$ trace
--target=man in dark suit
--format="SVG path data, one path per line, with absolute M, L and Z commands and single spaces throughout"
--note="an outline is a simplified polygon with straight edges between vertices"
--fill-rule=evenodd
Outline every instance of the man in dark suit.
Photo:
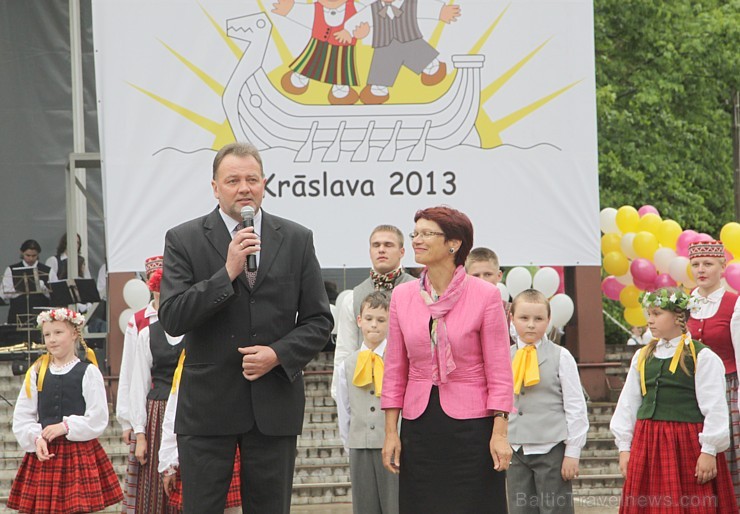
M 209 214 L 167 231 L 159 319 L 168 334 L 185 335 L 186 358 L 182 372 L 175 428 L 177 434 L 185 513 L 212 514 L 223 512 L 237 446 L 241 449 L 242 508 L 251 514 L 289 514 L 297 435 L 301 433 L 305 400 L 302 369 L 321 349 L 329 338 L 332 320 L 311 231 L 293 222 L 265 213 L 261 208 L 266 182 L 259 153 L 251 144 L 235 143 L 223 147 L 214 158 L 212 188 L 220 206 Z M 254 228 L 241 229 L 241 209 L 248 204 L 256 211 Z M 256 275 L 245 272 L 246 257 L 254 253 L 259 260 Z

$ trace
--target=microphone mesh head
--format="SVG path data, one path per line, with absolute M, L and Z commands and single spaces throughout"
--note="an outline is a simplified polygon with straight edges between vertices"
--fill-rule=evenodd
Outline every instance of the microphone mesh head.
M 252 219 L 253 219 L 255 215 L 255 211 L 253 207 L 249 206 L 245 206 L 241 209 L 240 213 L 243 220 Z

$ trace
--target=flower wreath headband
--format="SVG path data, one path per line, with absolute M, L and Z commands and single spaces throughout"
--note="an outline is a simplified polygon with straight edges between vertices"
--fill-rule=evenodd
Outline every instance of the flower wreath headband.
M 80 333 L 80 341 L 85 351 L 87 358 L 94 366 L 99 367 L 94 351 L 87 346 L 81 333 L 82 328 L 85 322 L 85 316 L 68 308 L 58 308 L 41 312 L 37 317 L 37 322 L 40 328 L 45 322 L 62 321 L 67 321 L 76 327 Z M 26 373 L 25 380 L 25 390 L 28 398 L 32 397 L 31 388 L 31 370 L 37 367 L 38 373 L 37 391 L 42 391 L 44 379 L 50 363 L 50 354 L 46 353 L 37 359 L 33 366 L 30 367 Z
M 660 289 L 653 292 L 644 291 L 640 296 L 640 302 L 643 308 L 647 309 L 651 307 L 656 307 L 667 310 L 694 310 L 697 306 L 695 300 L 692 296 L 680 290 L 669 291 L 665 289 Z

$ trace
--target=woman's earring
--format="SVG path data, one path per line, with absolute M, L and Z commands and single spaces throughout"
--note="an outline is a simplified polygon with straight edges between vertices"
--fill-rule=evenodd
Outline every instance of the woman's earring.
M 452 254 L 456 253 L 455 252 L 455 251 L 454 247 L 450 247 L 449 249 L 449 253 Z

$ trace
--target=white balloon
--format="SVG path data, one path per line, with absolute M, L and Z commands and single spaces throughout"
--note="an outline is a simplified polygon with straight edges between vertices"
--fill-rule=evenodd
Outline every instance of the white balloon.
M 551 315 L 551 322 L 553 326 L 560 328 L 566 325 L 571 318 L 574 312 L 574 304 L 571 298 L 567 295 L 561 292 L 550 299 Z
M 686 282 L 691 282 L 691 281 L 687 274 L 687 267 L 689 263 L 689 258 L 682 256 L 677 256 L 669 263 L 669 273 L 672 278 L 678 283 L 683 284 Z
M 123 292 L 123 297 L 128 307 L 137 311 L 145 307 L 149 303 L 151 295 L 150 291 L 146 283 L 139 279 L 131 279 L 124 285 Z
M 654 253 L 653 260 L 656 266 L 660 273 L 669 273 L 669 267 L 671 262 L 677 255 L 673 249 L 665 247 L 661 247 Z
M 621 249 L 625 256 L 631 260 L 638 258 L 638 256 L 633 247 L 633 242 L 636 234 L 632 232 L 623 235 L 620 244 Z
M 500 282 L 496 284 L 496 285 L 500 292 L 503 301 L 508 301 L 510 297 L 508 289 L 505 284 L 504 284 Z
M 135 311 L 130 308 L 123 310 L 119 316 L 119 327 L 122 333 L 126 332 L 127 325 L 129 321 L 133 315 Z
M 633 277 L 632 276 L 630 271 L 629 270 L 626 274 L 619 276 L 615 277 L 618 282 L 626 286 L 629 285 L 634 285 Z
M 506 284 L 508 291 L 512 298 L 516 297 L 520 293 L 525 290 L 531 288 L 532 284 L 532 275 L 525 267 L 513 267 L 508 273 L 506 279 Z
M 603 233 L 615 233 L 620 234 L 621 232 L 618 227 L 616 221 L 617 209 L 609 207 L 601 210 L 600 215 L 600 228 Z
M 549 298 L 555 294 L 560 284 L 560 277 L 556 270 L 550 267 L 543 267 L 536 272 L 533 279 L 533 288 L 543 293 L 545 297 Z

